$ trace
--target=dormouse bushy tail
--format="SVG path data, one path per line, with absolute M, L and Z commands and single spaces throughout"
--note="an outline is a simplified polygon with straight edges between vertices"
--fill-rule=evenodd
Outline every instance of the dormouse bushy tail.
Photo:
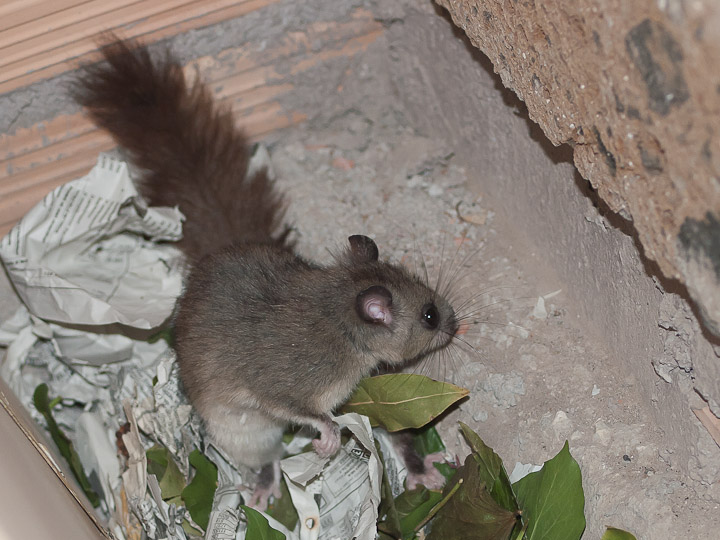
M 72 88 L 73 98 L 86 108 L 94 123 L 109 132 L 118 144 L 128 152 L 130 159 L 139 170 L 138 189 L 150 205 L 178 206 L 187 218 L 181 247 L 192 261 L 231 244 L 284 242 L 284 234 L 279 234 L 284 208 L 282 197 L 275 191 L 264 169 L 246 178 L 249 156 L 248 139 L 236 126 L 230 109 L 218 106 L 207 87 L 199 81 L 187 85 L 180 63 L 168 52 L 154 58 L 145 46 L 109 36 L 101 50 L 105 61 L 84 68 Z

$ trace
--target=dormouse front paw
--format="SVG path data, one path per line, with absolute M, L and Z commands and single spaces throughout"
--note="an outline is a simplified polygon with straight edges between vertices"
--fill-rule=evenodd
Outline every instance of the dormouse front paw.
M 327 458 L 332 456 L 337 453 L 341 445 L 340 433 L 340 429 L 335 423 L 328 419 L 327 422 L 323 423 L 320 429 L 320 437 L 312 441 L 313 446 L 317 454 L 322 458 Z

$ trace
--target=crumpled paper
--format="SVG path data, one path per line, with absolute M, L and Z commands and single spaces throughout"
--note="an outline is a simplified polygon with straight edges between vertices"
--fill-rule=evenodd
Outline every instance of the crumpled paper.
M 96 165 L 85 177 L 69 182 L 50 193 L 21 220 L 0 242 L 0 257 L 17 292 L 31 313 L 46 320 L 72 324 L 100 325 L 118 323 L 141 329 L 151 329 L 163 323 L 172 312 L 174 303 L 182 288 L 182 273 L 177 266 L 181 261 L 180 252 L 172 245 L 158 242 L 181 239 L 182 215 L 176 208 L 147 208 L 131 182 L 127 164 L 102 154 Z

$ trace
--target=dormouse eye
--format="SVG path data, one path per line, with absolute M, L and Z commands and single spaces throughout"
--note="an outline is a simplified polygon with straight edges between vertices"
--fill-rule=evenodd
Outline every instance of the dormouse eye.
M 422 323 L 427 329 L 431 330 L 435 330 L 438 326 L 440 321 L 440 317 L 438 311 L 436 307 L 433 303 L 430 303 L 425 305 L 422 309 L 421 314 L 421 319 Z

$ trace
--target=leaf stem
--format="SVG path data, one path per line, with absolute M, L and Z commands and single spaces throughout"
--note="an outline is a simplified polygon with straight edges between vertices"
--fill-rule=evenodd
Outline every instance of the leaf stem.
M 62 397 L 60 396 L 59 396 L 50 401 L 48 405 L 48 410 L 52 411 L 55 407 L 56 406 L 62 401 Z
M 435 515 L 449 500 L 455 493 L 463 482 L 464 479 L 461 478 L 444 498 L 440 501 L 432 508 L 428 514 L 414 529 L 416 533 L 426 525 Z

